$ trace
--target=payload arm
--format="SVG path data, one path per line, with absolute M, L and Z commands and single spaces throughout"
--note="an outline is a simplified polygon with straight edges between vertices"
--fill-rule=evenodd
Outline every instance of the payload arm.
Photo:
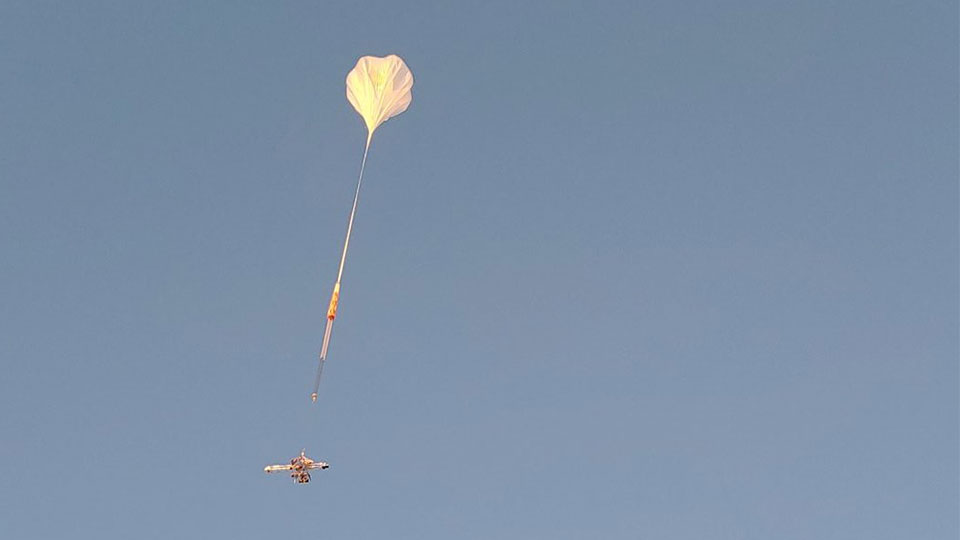
M 264 472 L 269 473 L 289 471 L 293 469 L 292 465 L 286 464 L 288 465 L 271 465 L 264 468 Z

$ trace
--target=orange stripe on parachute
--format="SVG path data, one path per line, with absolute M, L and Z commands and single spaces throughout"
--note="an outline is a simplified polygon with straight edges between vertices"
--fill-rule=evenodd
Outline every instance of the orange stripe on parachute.
M 340 282 L 336 283 L 333 291 L 331 297 L 327 313 L 327 318 L 331 320 L 335 319 L 338 304 L 340 288 Z

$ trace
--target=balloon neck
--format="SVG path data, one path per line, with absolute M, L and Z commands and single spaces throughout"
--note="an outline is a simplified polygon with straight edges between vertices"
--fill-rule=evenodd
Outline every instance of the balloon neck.
M 372 138 L 374 131 L 375 130 L 368 129 L 368 136 L 366 142 L 366 148 L 369 148 Z

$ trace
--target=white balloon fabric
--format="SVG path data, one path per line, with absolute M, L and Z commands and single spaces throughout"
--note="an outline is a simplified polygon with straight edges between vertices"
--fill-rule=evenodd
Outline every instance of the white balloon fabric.
M 310 397 L 316 403 L 323 367 L 328 353 L 333 323 L 336 317 L 341 287 L 341 281 L 355 217 L 365 164 L 374 131 L 386 120 L 403 112 L 409 107 L 412 97 L 413 76 L 403 60 L 394 54 L 383 57 L 365 56 L 359 59 L 356 65 L 348 74 L 346 80 L 346 97 L 365 121 L 368 132 L 359 174 L 338 271 L 337 277 L 327 310 L 327 320 L 323 338 L 313 392 Z
M 413 76 L 403 60 L 394 54 L 385 57 L 365 56 L 359 59 L 356 65 L 348 74 L 346 80 L 346 97 L 365 121 L 368 131 L 368 144 L 373 133 L 384 121 L 405 111 L 408 107 L 412 98 L 411 89 L 413 85 Z

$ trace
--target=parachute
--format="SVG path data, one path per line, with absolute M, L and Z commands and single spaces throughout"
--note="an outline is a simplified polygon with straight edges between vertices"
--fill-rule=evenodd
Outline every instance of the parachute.
M 348 100 L 364 120 L 368 131 L 359 174 L 337 276 L 328 306 L 326 326 L 319 356 L 319 362 L 311 400 L 316 402 L 323 368 L 328 352 L 333 322 L 336 316 L 345 261 L 351 236 L 365 164 L 374 132 L 386 120 L 403 112 L 409 107 L 412 97 L 413 76 L 403 60 L 394 54 L 383 57 L 365 56 L 359 59 L 356 65 L 348 74 L 346 80 L 346 96 Z

